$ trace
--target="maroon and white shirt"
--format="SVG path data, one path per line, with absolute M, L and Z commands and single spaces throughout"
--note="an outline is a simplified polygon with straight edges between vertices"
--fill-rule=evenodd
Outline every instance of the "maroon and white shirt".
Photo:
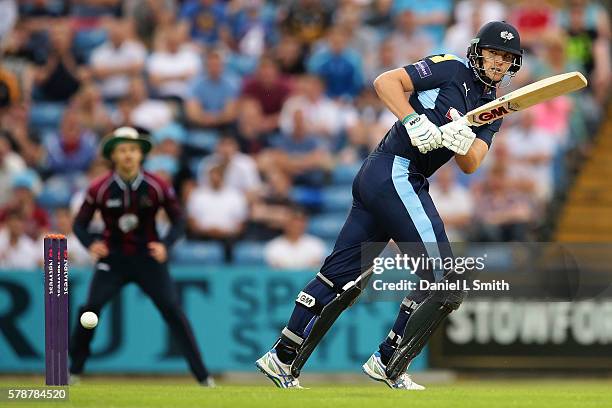
M 88 232 L 88 226 L 96 211 L 100 211 L 105 227 L 103 233 L 103 239 L 108 247 L 111 254 L 133 255 L 138 254 L 148 254 L 147 243 L 161 241 L 169 248 L 182 234 L 184 229 L 184 218 L 173 188 L 160 178 L 143 170 L 131 183 L 124 182 L 114 171 L 99 178 L 90 185 L 83 203 L 76 217 L 74 224 L 74 232 L 85 247 L 89 247 L 97 237 Z M 164 209 L 172 226 L 164 238 L 160 239 L 156 226 L 156 215 L 160 208 Z

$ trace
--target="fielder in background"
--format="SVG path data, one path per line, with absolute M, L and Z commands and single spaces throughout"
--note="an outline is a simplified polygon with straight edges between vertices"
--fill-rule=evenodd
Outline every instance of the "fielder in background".
M 462 115 L 495 99 L 497 86 L 510 80 L 521 67 L 522 57 L 519 34 L 513 26 L 504 22 L 490 22 L 483 26 L 469 45 L 466 60 L 450 54 L 430 56 L 405 67 L 383 73 L 373 82 L 378 96 L 399 119 L 365 161 L 353 183 L 353 205 L 332 252 L 326 259 L 319 273 L 299 294 L 291 317 L 273 348 L 256 362 L 256 366 L 280 388 L 298 388 L 300 370 L 316 346 L 343 310 L 353 303 L 364 288 L 364 282 L 378 252 L 376 247 L 371 251 L 363 250 L 362 244 L 394 240 L 404 251 L 406 243 L 416 244 L 431 258 L 452 256 L 442 221 L 428 193 L 428 177 L 453 157 L 464 173 L 473 173 L 483 161 L 501 124 L 500 119 L 472 130 Z M 411 360 L 420 352 L 439 323 L 452 311 L 458 308 L 465 295 L 460 291 L 413 291 L 402 301 L 396 321 L 389 334 L 363 366 L 366 375 L 395 389 L 418 390 L 425 388 L 413 382 L 406 372 Z M 421 278 L 430 281 L 452 281 L 458 276 L 451 271 L 423 270 L 417 272 Z
M 190 326 L 179 304 L 172 279 L 167 266 L 168 250 L 182 234 L 184 229 L 184 220 L 179 204 L 172 188 L 159 178 L 141 169 L 142 161 L 151 148 L 151 143 L 134 128 L 122 127 L 106 137 L 102 146 L 102 154 L 113 163 L 113 171 L 94 181 L 89 188 L 84 202 L 74 222 L 74 231 L 81 242 L 97 260 L 86 303 L 79 310 L 79 315 L 89 310 L 100 316 L 100 311 L 120 290 L 127 283 L 134 282 L 151 298 L 170 328 L 181 347 L 193 374 L 201 385 L 211 386 L 215 385 L 204 364 Z M 76 324 L 70 344 L 71 367 L 70 372 L 73 379 L 83 372 L 86 360 L 90 354 L 90 345 L 94 332 Z M 156 228 L 155 216 L 160 208 L 164 209 L 172 225 L 163 240 L 159 237 Z M 100 211 L 105 224 L 105 228 L 101 241 L 88 232 L 88 226 L 96 211 Z

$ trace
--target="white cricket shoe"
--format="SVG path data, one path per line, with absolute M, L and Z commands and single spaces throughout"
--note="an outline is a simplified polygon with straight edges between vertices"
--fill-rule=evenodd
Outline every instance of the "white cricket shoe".
M 398 377 L 395 381 L 388 378 L 385 372 L 385 365 L 382 363 L 379 352 L 375 352 L 362 367 L 364 373 L 373 380 L 383 382 L 393 389 L 414 390 L 423 390 L 426 388 L 414 382 L 407 373 L 405 373 Z
M 214 379 L 212 376 L 208 376 L 206 379 L 202 380 L 199 384 L 203 387 L 211 388 L 215 388 L 216 386 L 216 384 Z
M 255 362 L 256 367 L 272 381 L 278 388 L 304 388 L 299 385 L 299 380 L 291 374 L 291 370 L 289 365 L 283 363 L 279 360 L 275 350 L 273 348 Z

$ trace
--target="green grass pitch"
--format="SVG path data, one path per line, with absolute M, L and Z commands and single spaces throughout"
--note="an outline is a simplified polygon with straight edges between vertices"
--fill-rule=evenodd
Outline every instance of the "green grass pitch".
M 0 402 L 0 406 L 20 408 L 33 407 L 97 407 L 110 408 L 119 407 L 142 408 L 167 407 L 173 408 L 194 407 L 236 408 L 240 407 L 341 408 L 355 407 L 396 408 L 402 407 L 417 408 L 449 408 L 532 407 L 536 408 L 549 407 L 559 408 L 572 407 L 612 407 L 612 380 L 527 380 L 515 381 L 479 380 L 461 381 L 451 384 L 430 385 L 426 391 L 410 392 L 391 390 L 380 384 L 341 385 L 325 384 L 307 384 L 312 388 L 301 390 L 279 390 L 270 385 L 225 385 L 221 383 L 216 389 L 206 389 L 181 379 L 132 379 L 120 378 L 114 379 L 86 379 L 79 385 L 70 387 L 70 401 L 60 403 Z M 12 379 L 5 377 L 0 379 L 0 388 L 15 386 L 40 386 L 43 379 Z

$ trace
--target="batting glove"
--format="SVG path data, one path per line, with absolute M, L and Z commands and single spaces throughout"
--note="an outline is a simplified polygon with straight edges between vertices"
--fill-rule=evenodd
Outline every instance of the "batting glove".
M 451 109 L 450 113 L 452 120 L 454 121 L 440 127 L 443 146 L 460 155 L 465 155 L 469 150 L 476 136 L 474 132 L 469 128 L 467 119 L 461 116 L 455 109 Z
M 443 146 L 442 143 L 442 137 L 440 129 L 429 120 L 425 114 L 417 115 L 416 113 L 412 113 L 404 118 L 402 121 L 410 138 L 412 145 L 418 148 L 421 153 L 425 153 Z

